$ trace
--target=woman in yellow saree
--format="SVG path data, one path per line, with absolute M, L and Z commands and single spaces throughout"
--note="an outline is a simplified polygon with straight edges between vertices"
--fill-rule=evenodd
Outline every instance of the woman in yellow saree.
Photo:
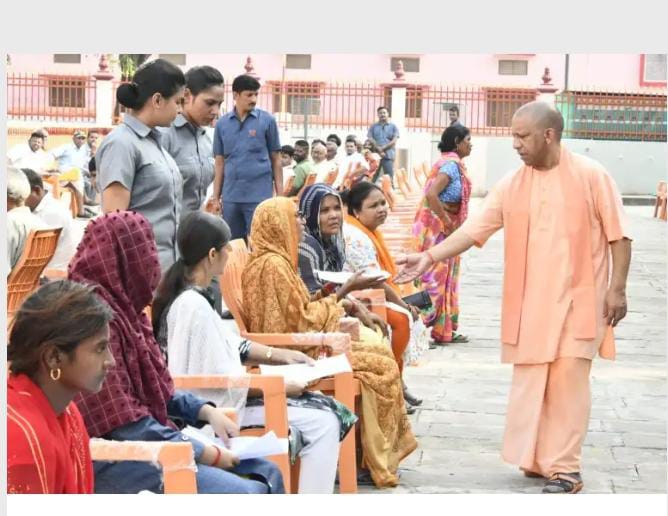
M 339 322 L 347 310 L 354 316 L 356 307 L 347 300 L 337 301 L 336 295 L 311 298 L 297 271 L 298 245 L 302 235 L 304 222 L 294 203 L 286 197 L 276 197 L 260 203 L 254 214 L 250 236 L 252 252 L 242 278 L 244 313 L 249 331 L 268 333 L 312 332 L 339 332 Z M 362 393 L 361 414 L 361 440 L 364 462 L 376 487 L 393 487 L 399 483 L 397 471 L 400 462 L 418 447 L 405 411 L 400 373 L 390 347 L 384 343 L 365 343 L 353 342 L 351 363 L 355 377 L 360 381 Z M 313 357 L 319 350 L 312 350 Z

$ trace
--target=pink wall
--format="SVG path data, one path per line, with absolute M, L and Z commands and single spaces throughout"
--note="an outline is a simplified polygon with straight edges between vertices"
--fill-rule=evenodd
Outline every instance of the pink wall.
M 519 59 L 514 55 L 486 54 L 433 54 L 404 54 L 404 56 L 420 57 L 420 73 L 406 73 L 406 78 L 409 83 L 497 86 L 513 86 L 534 87 L 538 85 L 545 67 L 549 66 L 554 84 L 561 89 L 564 84 L 565 54 L 528 54 L 528 74 L 524 76 L 503 76 L 498 74 L 498 59 Z M 394 78 L 390 68 L 390 58 L 401 54 L 313 54 L 311 70 L 285 70 L 285 79 L 293 80 L 389 82 Z M 569 88 L 581 87 L 617 90 L 636 90 L 640 88 L 639 72 L 640 54 L 570 54 Z M 74 74 L 86 74 L 95 72 L 100 54 L 82 54 L 82 64 L 53 64 L 53 54 L 11 54 L 12 65 L 7 68 L 9 73 L 16 72 Z M 243 73 L 247 54 L 188 54 L 185 68 L 196 65 L 209 64 L 220 69 L 229 82 L 236 75 Z M 265 80 L 280 80 L 282 76 L 283 54 L 252 54 L 256 72 Z

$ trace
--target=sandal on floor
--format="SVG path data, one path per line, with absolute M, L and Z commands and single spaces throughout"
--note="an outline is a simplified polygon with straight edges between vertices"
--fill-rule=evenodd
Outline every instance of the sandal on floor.
M 415 413 L 417 409 L 413 406 L 407 403 L 405 403 L 406 413 L 409 415 L 411 415 Z
M 550 476 L 550 477 L 546 482 L 542 492 L 546 494 L 574 494 L 579 492 L 583 487 L 583 482 L 579 472 L 577 473 L 556 473 Z
M 454 343 L 465 343 L 469 342 L 469 341 L 468 337 L 462 334 L 454 333 L 453 331 L 453 334 L 451 342 Z
M 423 400 L 419 398 L 416 397 L 412 394 L 406 389 L 404 389 L 403 392 L 403 396 L 406 402 L 410 405 L 416 407 L 414 406 L 419 406 L 422 404 Z

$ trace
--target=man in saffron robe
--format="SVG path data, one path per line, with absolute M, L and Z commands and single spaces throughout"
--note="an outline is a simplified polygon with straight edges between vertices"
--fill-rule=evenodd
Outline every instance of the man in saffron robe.
M 502 362 L 514 365 L 502 454 L 505 461 L 516 464 L 530 477 L 545 476 L 544 493 L 575 493 L 582 489 L 580 456 L 589 421 L 591 402 L 589 375 L 592 360 L 598 351 L 602 358 L 614 359 L 613 328 L 626 314 L 626 283 L 631 253 L 631 245 L 620 195 L 612 178 L 599 163 L 568 151 L 561 143 L 563 117 L 553 106 L 542 102 L 530 102 L 516 111 L 512 123 L 513 146 L 524 163 L 520 169 L 499 181 L 489 193 L 480 212 L 470 218 L 449 238 L 426 252 L 399 258 L 396 264 L 403 265 L 396 282 L 407 282 L 427 270 L 436 262 L 462 253 L 474 245 L 481 247 L 493 233 L 504 227 L 504 277 L 501 330 Z M 609 276 L 609 254 L 612 258 L 612 272 Z

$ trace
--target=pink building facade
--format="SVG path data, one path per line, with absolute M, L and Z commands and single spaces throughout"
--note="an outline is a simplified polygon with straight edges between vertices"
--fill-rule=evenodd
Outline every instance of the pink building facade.
M 627 92 L 647 91 L 666 88 L 666 54 L 567 54 L 486 54 L 446 54 L 436 53 L 414 54 L 321 54 L 250 54 L 255 71 L 263 81 L 386 82 L 393 78 L 393 64 L 398 58 L 403 60 L 406 82 L 416 84 L 467 85 L 505 87 L 536 87 L 546 67 L 550 70 L 552 82 L 557 88 L 581 89 Z M 61 75 L 89 75 L 97 70 L 100 54 L 11 54 L 9 58 L 8 73 L 37 73 Z M 228 81 L 243 72 L 248 54 L 161 54 L 186 69 L 192 66 L 207 64 L 220 69 Z M 112 64 L 112 69 L 119 75 L 120 69 Z

